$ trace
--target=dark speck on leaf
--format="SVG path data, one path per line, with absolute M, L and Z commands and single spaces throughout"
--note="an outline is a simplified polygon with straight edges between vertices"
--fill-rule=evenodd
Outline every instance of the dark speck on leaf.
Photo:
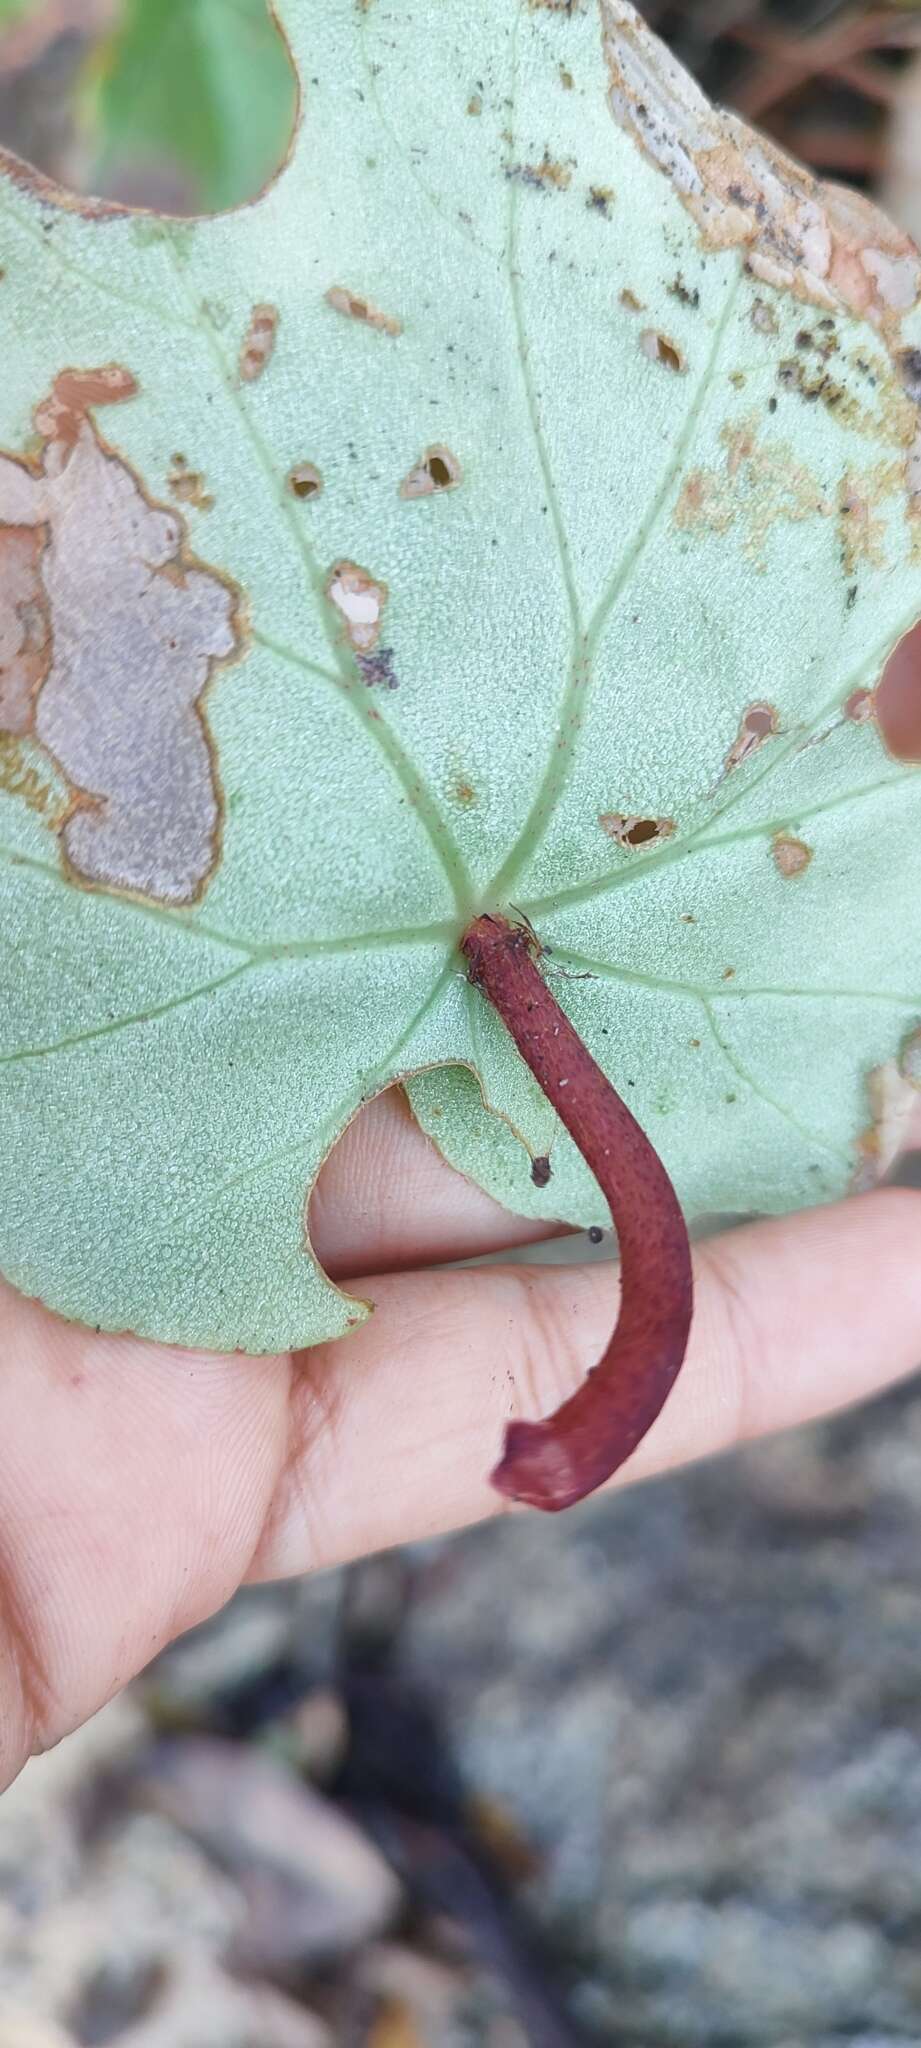
M 393 690 L 399 687 L 399 680 L 393 669 L 393 650 L 389 648 L 380 648 L 373 653 L 357 656 L 357 664 L 365 684 L 369 687 L 378 686 Z
M 547 1186 L 551 1178 L 552 1169 L 549 1157 L 541 1155 L 533 1158 L 531 1166 L 531 1179 L 535 1186 L 542 1188 Z
M 700 294 L 698 288 L 688 288 L 680 271 L 668 288 L 669 294 L 678 300 L 683 305 L 693 310 L 698 310 L 700 303 Z
M 901 351 L 897 359 L 900 377 L 907 393 L 916 403 L 921 404 L 921 348 L 911 347 Z
M 603 1243 L 604 1234 L 603 1230 L 597 1226 L 592 1226 L 588 1231 L 588 1237 L 590 1242 L 595 1245 Z

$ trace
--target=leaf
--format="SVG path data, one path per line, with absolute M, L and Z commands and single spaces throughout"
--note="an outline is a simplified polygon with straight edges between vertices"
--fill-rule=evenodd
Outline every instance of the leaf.
M 688 1211 L 780 1209 L 837 1195 L 868 1165 L 874 1076 L 915 1043 L 921 1017 L 921 780 L 883 746 L 872 695 L 889 651 L 921 613 L 920 271 L 916 252 L 860 198 L 825 190 L 705 102 L 622 0 L 367 0 L 287 1 L 279 10 L 305 94 L 292 160 L 260 203 L 214 221 L 181 224 L 72 203 L 11 162 L 2 183 L 0 465 L 2 973 L 0 1267 L 68 1316 L 195 1344 L 267 1350 L 344 1333 L 365 1311 L 329 1284 L 308 1250 L 304 1203 L 323 1158 L 363 1101 L 400 1077 L 443 1153 L 513 1209 L 590 1225 L 608 1220 L 585 1168 L 479 993 L 468 986 L 457 946 L 476 913 L 523 908 L 551 953 L 559 1001 L 656 1144 Z
M 267 15 L 265 0 L 124 0 L 120 20 L 95 60 L 87 116 L 98 137 L 95 178 L 105 191 L 116 189 L 119 175 L 149 163 L 172 162 L 191 175 L 199 208 L 217 211 L 249 198 L 270 178 L 285 150 L 296 112 L 295 82 L 284 48 Z

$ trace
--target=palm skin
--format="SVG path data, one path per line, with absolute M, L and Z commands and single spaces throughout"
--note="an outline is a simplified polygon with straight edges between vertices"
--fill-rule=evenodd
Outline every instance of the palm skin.
M 508 1215 L 444 1164 L 416 1128 L 401 1094 L 392 1091 L 360 1116 L 327 1165 L 312 1204 L 312 1239 L 327 1269 L 374 1303 L 375 1315 L 346 1343 L 260 1361 L 185 1352 L 71 1326 L 5 1287 L 0 1293 L 0 1785 L 10 1782 L 27 1758 L 85 1720 L 173 1638 L 217 1610 L 241 1583 L 306 1571 L 509 1510 L 487 1483 L 509 1419 L 549 1413 L 583 1376 L 611 1332 L 616 1281 L 609 1265 L 440 1271 L 439 1262 L 489 1253 L 534 1239 L 536 1228 Z M 687 1363 L 662 1417 L 616 1483 L 636 1480 L 863 1398 L 921 1363 L 921 1192 L 889 1187 L 829 1209 L 748 1226 L 698 1248 L 695 1322 Z M 921 1148 L 921 1103 L 911 1141 Z

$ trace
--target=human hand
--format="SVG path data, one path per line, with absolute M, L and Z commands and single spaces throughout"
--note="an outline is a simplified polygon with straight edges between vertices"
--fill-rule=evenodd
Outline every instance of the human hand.
M 616 1271 L 608 1265 L 435 1270 L 435 1262 L 490 1253 L 539 1235 L 445 1166 L 415 1125 L 402 1095 L 392 1091 L 360 1116 L 327 1164 L 311 1208 L 312 1238 L 326 1269 L 376 1306 L 372 1319 L 348 1340 L 290 1357 L 252 1360 L 191 1352 L 87 1332 L 0 1286 L 0 1785 L 11 1780 L 28 1756 L 85 1720 L 175 1636 L 217 1610 L 241 1582 L 298 1573 L 509 1510 L 487 1482 L 510 1418 L 548 1414 L 582 1378 L 608 1339 L 616 1310 Z M 858 1400 L 921 1364 L 921 1192 L 890 1188 L 826 1209 L 742 1228 L 697 1248 L 695 1321 L 687 1363 L 660 1420 L 615 1483 L 631 1482 Z M 921 1149 L 921 1104 L 911 1140 Z

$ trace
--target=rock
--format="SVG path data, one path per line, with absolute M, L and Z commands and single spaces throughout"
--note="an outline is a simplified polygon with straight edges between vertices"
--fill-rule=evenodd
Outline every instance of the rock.
M 72 2028 L 78 2041 L 109 2040 L 147 2012 L 162 1977 L 184 1958 L 211 1965 L 227 1951 L 246 1914 L 242 1895 L 179 1830 L 155 1816 L 141 1814 L 118 1821 L 87 1847 L 65 1894 L 21 1913 L 0 1947 L 0 1992 L 42 2019 Z
M 387 1927 L 400 1905 L 400 1886 L 386 1862 L 353 1824 L 277 1759 L 246 1745 L 207 1738 L 184 1738 L 160 1744 L 150 1757 L 141 1783 L 141 1797 L 181 1827 L 236 1881 L 246 1901 L 246 1918 L 232 1949 L 238 1966 L 285 1979 L 315 1964 L 343 1955 Z
M 311 1691 L 283 1720 L 273 1725 L 273 1735 L 291 1764 L 314 1782 L 323 1783 L 332 1778 L 343 1762 L 349 1742 L 349 1725 L 346 1707 L 340 1695 L 329 1686 Z
M 333 2048 L 332 2037 L 319 2019 L 267 1986 L 239 1984 L 221 1972 L 207 1967 L 186 1967 L 173 1970 L 148 2017 L 114 2039 L 111 2048 L 233 2048 Z
M 296 1604 L 295 1588 L 288 1586 L 244 1588 L 226 1608 L 163 1652 L 142 1680 L 143 1696 L 157 1721 L 185 1726 L 213 1713 L 218 1697 L 258 1678 L 289 1647 Z
M 398 1943 L 376 1943 L 364 1952 L 356 1967 L 356 1980 L 387 2012 L 405 2014 L 404 2027 L 412 2024 L 424 2044 L 443 2041 L 451 2024 L 457 2020 L 466 1997 L 468 1985 L 467 1973 Z
M 639 2048 L 654 2040 L 678 2048 L 731 2038 L 734 2048 L 865 2041 L 865 2048 L 903 2048 L 920 2040 L 921 1956 L 916 1939 L 921 1832 L 921 1393 L 909 1384 L 860 1412 L 546 1522 L 525 1516 L 420 1552 L 400 1671 L 429 1696 L 472 1796 L 501 1803 L 536 1856 L 510 1883 L 572 1987 L 571 2011 L 592 2040 Z
M 0 1799 L 0 1903 L 29 1918 L 67 1894 L 80 1872 L 82 1822 L 100 1778 L 123 1767 L 147 1736 L 146 1723 L 137 1703 L 124 1696 L 110 1704 L 90 1722 L 46 1754 L 33 1759 Z M 0 1946 L 3 1941 L 3 1921 L 0 1917 Z
M 0 2048 L 80 2048 L 75 2036 L 47 2019 L 37 2018 L 24 2007 L 15 2008 L 0 2000 Z

